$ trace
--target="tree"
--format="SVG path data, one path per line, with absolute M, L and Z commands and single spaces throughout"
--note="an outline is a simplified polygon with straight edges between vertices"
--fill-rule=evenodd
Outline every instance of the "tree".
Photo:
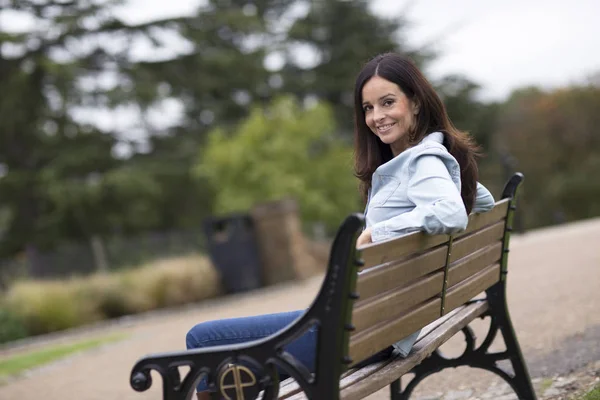
M 39 247 L 50 247 L 67 238 L 85 238 L 110 231 L 111 225 L 107 222 L 124 216 L 130 219 L 136 201 L 152 202 L 151 193 L 158 193 L 143 170 L 130 168 L 123 159 L 115 158 L 113 153 L 123 133 L 114 128 L 107 129 L 80 119 L 81 109 L 92 108 L 115 108 L 142 99 L 141 93 L 152 92 L 154 85 L 131 81 L 131 47 L 119 44 L 119 40 L 130 43 L 139 38 L 151 36 L 154 28 L 165 25 L 164 21 L 134 26 L 126 24 L 114 16 L 111 9 L 121 1 L 106 1 L 0 0 L 0 10 L 18 13 L 31 19 L 33 23 L 23 31 L 0 31 L 0 93 L 0 165 L 5 172 L 0 178 L 0 206 L 8 216 L 0 247 L 0 254 L 7 256 L 26 249 L 33 255 Z M 138 187 L 139 198 L 127 193 Z M 160 98 L 156 96 L 148 96 L 148 103 Z
M 516 161 L 516 167 L 525 174 L 527 182 L 523 190 L 523 205 L 528 227 L 534 227 L 575 220 L 600 215 L 597 199 L 600 194 L 600 184 L 598 179 L 591 179 L 600 173 L 600 139 L 596 133 L 600 118 L 597 111 L 600 106 L 600 88 L 591 84 L 546 91 L 535 88 L 526 88 L 515 91 L 501 109 L 498 129 L 495 133 L 495 144 L 498 149 L 511 155 Z
M 360 206 L 356 180 L 352 173 L 352 149 L 333 137 L 335 123 L 331 109 L 323 102 L 308 108 L 301 107 L 290 96 L 277 99 L 266 108 L 255 107 L 248 118 L 231 132 L 220 129 L 212 131 L 195 168 L 196 176 L 208 179 L 213 186 L 216 194 L 216 211 L 222 213 L 237 211 L 246 211 L 259 202 L 279 199 L 290 196 L 298 200 L 303 220 L 307 223 L 324 222 L 332 230 L 336 229 L 340 222 L 348 213 L 357 211 Z
M 264 68 L 264 61 L 274 40 L 273 21 L 278 19 L 294 1 L 290 0 L 264 0 L 260 1 L 232 0 L 209 0 L 206 5 L 200 6 L 196 14 L 171 22 L 181 36 L 188 44 L 189 49 L 184 53 L 160 62 L 155 61 L 138 63 L 131 70 L 137 81 L 147 76 L 151 82 L 159 82 L 168 93 L 183 102 L 184 116 L 179 130 L 174 132 L 179 138 L 186 136 L 196 143 L 200 143 L 204 133 L 215 126 L 234 125 L 242 118 L 246 117 L 252 103 L 268 102 L 274 93 L 269 84 L 270 73 Z M 173 145 L 159 142 L 171 141 L 163 138 L 154 138 L 157 145 Z
M 458 129 L 469 132 L 475 139 L 485 152 L 489 152 L 491 144 L 491 135 L 495 127 L 496 121 L 497 108 L 497 103 L 486 103 L 477 99 L 477 94 L 480 89 L 480 86 L 466 77 L 459 75 L 448 75 L 435 82 L 436 89 L 446 106 L 447 111 L 453 123 Z
M 283 79 L 283 91 L 293 93 L 301 100 L 314 99 L 326 101 L 333 106 L 338 127 L 347 138 L 352 129 L 353 86 L 356 76 L 363 64 L 378 53 L 393 51 L 410 55 L 420 66 L 433 57 L 433 53 L 426 49 L 411 49 L 407 44 L 405 38 L 406 21 L 402 17 L 382 18 L 375 15 L 369 10 L 369 2 L 364 0 L 347 1 L 341 0 L 328 0 L 326 1 L 311 1 L 308 13 L 294 22 L 288 33 L 285 52 L 286 56 L 285 64 L 281 72 Z
M 150 108 L 157 100 L 157 94 L 177 100 L 183 109 L 181 118 L 175 127 L 153 134 L 152 129 L 147 130 L 149 154 L 137 154 L 129 161 L 153 176 L 163 189 L 159 207 L 154 213 L 160 215 L 163 228 L 197 225 L 212 210 L 213 204 L 212 194 L 206 182 L 191 175 L 191 169 L 196 160 L 199 148 L 203 146 L 207 132 L 215 127 L 231 127 L 247 116 L 253 104 L 265 104 L 274 96 L 275 89 L 269 84 L 272 73 L 264 68 L 264 61 L 276 36 L 274 25 L 295 1 L 289 0 L 266 0 L 249 2 L 245 0 L 211 0 L 197 9 L 195 15 L 174 20 L 165 25 L 173 28 L 187 44 L 187 51 L 163 60 L 150 60 L 132 64 L 128 71 L 131 81 L 143 84 L 144 92 L 136 97 L 143 108 Z

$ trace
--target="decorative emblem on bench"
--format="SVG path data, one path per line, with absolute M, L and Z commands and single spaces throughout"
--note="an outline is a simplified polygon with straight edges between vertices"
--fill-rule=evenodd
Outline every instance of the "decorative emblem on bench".
M 251 400 L 256 398 L 260 392 L 255 374 L 247 367 L 235 364 L 227 364 L 221 371 L 219 375 L 219 386 L 222 396 L 227 400 Z

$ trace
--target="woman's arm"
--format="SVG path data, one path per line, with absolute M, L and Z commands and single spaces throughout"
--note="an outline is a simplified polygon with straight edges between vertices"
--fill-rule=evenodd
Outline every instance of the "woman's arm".
M 373 225 L 371 229 L 371 238 L 373 242 L 384 240 L 412 231 L 423 230 L 430 234 L 453 233 L 465 229 L 468 222 L 466 211 L 459 190 L 450 175 L 449 169 L 458 170 L 458 164 L 454 158 L 447 153 L 431 148 L 427 153 L 418 155 L 408 166 L 409 177 L 407 191 L 408 199 L 416 206 L 413 210 Z

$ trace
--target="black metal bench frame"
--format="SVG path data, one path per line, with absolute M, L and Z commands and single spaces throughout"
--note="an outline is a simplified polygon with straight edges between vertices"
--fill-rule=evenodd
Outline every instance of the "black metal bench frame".
M 364 225 L 363 215 L 353 214 L 343 222 L 334 240 L 324 281 L 316 299 L 304 314 L 283 330 L 267 338 L 243 344 L 150 355 L 139 360 L 131 370 L 130 385 L 137 391 L 146 391 L 153 384 L 149 371 L 156 370 L 163 379 L 163 400 L 182 400 L 190 397 L 202 375 L 206 375 L 214 391 L 229 399 L 254 399 L 261 393 L 264 400 L 278 399 L 280 386 L 279 369 L 294 379 L 310 400 L 334 400 L 340 398 L 340 378 L 354 361 L 347 356 L 350 333 L 353 329 L 351 321 L 353 303 L 360 296 L 355 292 L 357 267 L 363 264 L 355 245 L 357 237 Z M 521 399 L 534 400 L 536 396 L 509 315 L 506 299 L 506 283 L 508 248 L 514 212 L 516 192 L 523 178 L 522 174 L 515 174 L 506 184 L 501 198 L 510 200 L 504 237 L 500 281 L 486 291 L 487 312 L 483 315 L 491 318 L 490 328 L 481 345 L 477 349 L 472 329 L 467 325 L 462 330 L 465 336 L 466 349 L 459 358 L 447 359 L 437 350 L 410 371 L 416 376 L 402 390 L 401 375 L 390 385 L 391 399 L 396 400 L 408 399 L 418 383 L 428 376 L 445 369 L 466 366 L 487 370 L 503 378 Z M 284 350 L 285 346 L 314 326 L 318 326 L 318 338 L 316 358 L 317 371 L 313 374 L 290 354 Z M 490 353 L 490 346 L 499 332 L 504 339 L 506 351 Z M 510 361 L 514 371 L 506 371 L 497 364 L 505 360 Z M 191 370 L 181 380 L 178 368 L 186 366 Z

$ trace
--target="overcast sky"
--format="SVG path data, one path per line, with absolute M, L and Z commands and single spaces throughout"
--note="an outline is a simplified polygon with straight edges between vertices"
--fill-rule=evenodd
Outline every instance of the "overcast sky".
M 481 94 L 484 98 L 503 99 L 516 87 L 533 84 L 548 87 L 555 87 L 581 81 L 593 73 L 600 71 L 600 0 L 374 0 L 372 8 L 375 12 L 388 16 L 400 15 L 404 10 L 412 26 L 408 32 L 409 43 L 417 45 L 434 41 L 442 54 L 429 68 L 429 76 L 436 77 L 450 73 L 463 73 L 483 86 Z M 145 20 L 158 16 L 162 17 L 191 14 L 202 0 L 130 0 L 124 14 L 133 20 Z

